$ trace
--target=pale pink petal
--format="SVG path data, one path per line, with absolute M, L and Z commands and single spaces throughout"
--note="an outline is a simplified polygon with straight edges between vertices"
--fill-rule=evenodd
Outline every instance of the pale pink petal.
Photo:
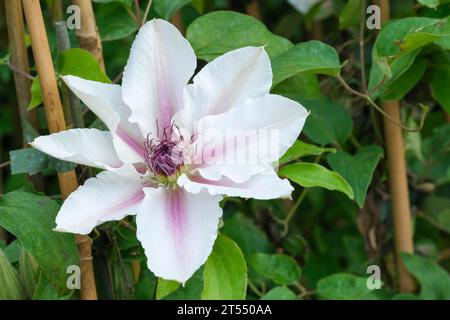
M 270 60 L 264 48 L 262 47 L 244 47 L 227 53 L 217 58 L 204 67 L 193 79 L 193 83 L 187 86 L 184 93 L 185 108 L 180 113 L 176 115 L 174 121 L 177 126 L 185 128 L 189 130 L 193 124 L 204 116 L 223 113 L 233 108 L 239 108 L 247 98 L 256 98 L 269 93 L 272 83 L 272 72 Z
M 197 129 L 200 141 L 193 162 L 198 165 L 199 173 L 208 180 L 218 180 L 225 176 L 238 183 L 246 181 L 252 176 L 265 170 L 281 157 L 295 141 L 301 132 L 308 113 L 299 103 L 284 97 L 275 95 L 266 95 L 260 98 L 245 100 L 242 107 L 233 109 L 224 114 L 213 116 L 207 116 L 200 120 Z
M 202 264 L 204 264 L 212 249 L 217 233 L 219 219 L 222 214 L 222 210 L 219 205 L 220 196 L 212 196 L 205 192 L 197 194 L 191 194 L 181 189 L 158 189 L 144 188 L 145 196 L 136 218 L 137 230 L 137 237 L 141 242 L 146 254 L 148 267 L 157 276 L 169 280 L 174 280 L 184 284 Z
M 170 126 L 173 115 L 183 107 L 182 95 L 184 88 L 193 74 L 196 67 L 196 58 L 193 50 L 188 42 L 173 25 L 166 21 L 159 19 L 155 19 L 146 23 L 140 30 L 132 46 L 130 56 L 124 72 L 122 84 L 124 101 L 131 109 L 130 121 L 137 123 L 144 133 L 158 134 L 157 124 L 160 128 L 159 133 L 162 134 L 164 128 Z
M 126 104 L 122 101 L 122 90 L 119 85 L 109 84 L 87 80 L 73 76 L 63 76 L 65 82 L 69 87 L 83 102 L 86 106 L 102 120 L 111 132 L 113 136 L 113 142 L 119 157 L 124 163 L 132 163 L 143 162 L 143 157 L 144 151 L 143 144 L 145 136 L 140 131 L 137 125 L 128 122 L 128 118 L 130 114 L 130 110 Z
M 89 179 L 66 199 L 59 212 L 56 218 L 56 231 L 84 234 L 88 234 L 96 226 L 107 221 L 119 220 L 128 215 L 136 214 L 138 207 L 144 198 L 143 183 L 141 177 L 132 166 L 125 165 L 114 171 L 104 171 L 100 173 L 94 178 Z
M 182 187 L 187 191 L 191 193 L 197 194 L 205 189 L 212 195 L 222 195 L 234 197 L 251 198 L 265 200 L 279 198 L 290 198 L 291 193 L 294 189 L 287 179 L 280 179 L 273 169 L 271 168 L 264 172 L 251 177 L 248 181 L 241 183 L 236 183 L 225 177 L 217 181 L 208 180 L 198 175 L 188 176 L 184 174 L 178 178 L 178 185 Z
M 111 133 L 107 131 L 102 131 L 95 129 L 72 129 L 45 136 L 41 136 L 36 139 L 30 144 L 35 148 L 53 157 L 63 160 L 94 167 L 105 169 L 112 168 L 116 168 L 122 165 L 122 161 L 118 157 L 114 148 Z

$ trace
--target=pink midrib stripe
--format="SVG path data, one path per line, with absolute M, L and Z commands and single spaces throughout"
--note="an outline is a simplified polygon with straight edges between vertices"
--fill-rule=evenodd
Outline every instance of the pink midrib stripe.
M 176 252 L 176 256 L 179 264 L 183 266 L 185 258 L 184 256 L 185 246 L 184 239 L 186 235 L 186 209 L 184 206 L 185 201 L 183 191 L 181 190 L 176 190 L 174 191 L 170 190 L 167 199 L 167 205 L 169 213 L 169 223 L 170 231 L 174 237 L 174 244 Z
M 126 133 L 124 130 L 119 127 L 116 131 L 117 136 L 123 141 L 137 154 L 142 157 L 144 157 L 145 151 L 143 147 Z
M 120 211 L 133 206 L 137 204 L 142 201 L 145 195 L 144 191 L 141 188 L 139 191 L 134 194 L 130 197 L 126 199 L 122 202 L 107 208 L 101 211 L 82 220 L 77 222 L 77 226 L 79 224 L 84 224 L 93 220 L 97 222 L 98 221 L 103 220 L 106 216 L 114 214 Z

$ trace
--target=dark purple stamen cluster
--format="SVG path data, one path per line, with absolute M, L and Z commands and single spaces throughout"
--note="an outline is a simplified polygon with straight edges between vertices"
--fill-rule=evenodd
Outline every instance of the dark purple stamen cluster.
M 178 148 L 176 143 L 169 138 L 165 131 L 161 139 L 153 139 L 148 136 L 146 141 L 144 142 L 145 150 L 145 158 L 148 168 L 156 175 L 170 176 L 176 172 L 183 163 L 182 151 Z

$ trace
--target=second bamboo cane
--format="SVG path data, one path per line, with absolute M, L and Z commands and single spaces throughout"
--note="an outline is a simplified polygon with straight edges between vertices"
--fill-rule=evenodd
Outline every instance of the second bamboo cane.
M 22 2 L 32 46 L 34 58 L 40 82 L 46 117 L 49 130 L 52 133 L 61 131 L 66 129 L 65 121 L 51 56 L 40 4 L 38 0 L 23 0 Z M 91 251 L 91 240 L 88 236 L 76 235 L 76 239 L 79 253 L 81 274 L 81 288 L 80 295 L 83 300 L 97 299 Z M 58 172 L 58 178 L 60 187 L 63 198 L 67 198 L 71 192 L 77 189 L 78 185 L 77 178 L 74 170 L 63 172 Z
M 396 257 L 399 290 L 402 292 L 413 292 L 415 289 L 415 282 L 403 263 L 400 253 L 414 253 L 412 227 L 406 166 L 404 152 L 404 146 L 402 134 L 402 129 L 387 119 L 383 117 L 384 123 L 386 146 L 389 170 L 389 176 L 391 199 L 391 208 L 393 217 Z M 392 118 L 399 123 L 401 122 L 400 113 L 400 105 L 398 101 L 382 102 L 383 110 Z M 389 8 L 389 0 L 380 0 L 380 5 L 382 17 L 382 22 L 389 20 L 390 13 Z

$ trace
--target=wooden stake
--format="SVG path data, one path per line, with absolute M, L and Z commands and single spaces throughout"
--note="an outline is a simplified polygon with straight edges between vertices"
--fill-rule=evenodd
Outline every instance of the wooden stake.
M 24 128 L 27 121 L 33 128 L 38 129 L 38 119 L 36 110 L 32 110 L 28 111 L 28 106 L 31 99 L 31 80 L 27 75 L 29 72 L 29 64 L 26 46 L 25 45 L 25 37 L 23 17 L 22 6 L 19 1 L 14 1 L 4 0 L 5 12 L 8 34 L 8 38 L 10 57 L 9 63 L 13 69 L 13 75 L 20 118 L 22 129 L 22 133 L 23 147 L 28 147 L 28 143 Z M 36 189 L 40 191 L 44 190 L 41 173 L 28 177 Z
M 402 129 L 384 117 L 383 116 L 385 135 L 386 147 L 390 177 L 391 209 L 393 217 L 396 257 L 398 280 L 398 287 L 401 292 L 411 292 L 415 291 L 416 285 L 414 280 L 405 267 L 400 256 L 401 252 L 414 253 L 413 238 L 408 186 L 404 150 L 404 146 L 402 134 Z M 384 111 L 397 122 L 401 124 L 400 105 L 398 101 L 381 102 Z M 388 21 L 390 16 L 389 5 L 389 0 L 380 0 L 380 5 L 382 18 L 382 22 Z
M 86 50 L 93 54 L 103 71 L 105 71 L 105 67 L 103 58 L 102 45 L 98 30 L 96 23 L 91 0 L 72 0 L 73 4 L 80 7 L 81 19 L 81 29 L 76 32 L 77 37 L 81 48 Z
M 40 82 L 46 117 L 50 133 L 58 132 L 66 129 L 65 121 L 51 56 L 40 4 L 38 0 L 22 0 L 24 10 L 32 45 L 33 54 Z M 86 300 L 97 299 L 94 277 L 91 250 L 91 240 L 89 236 L 81 235 L 76 235 L 80 260 L 81 278 L 81 290 L 80 295 L 81 299 Z M 66 172 L 58 172 L 58 178 L 61 192 L 64 199 L 78 187 L 77 179 L 74 169 Z
M 31 79 L 25 75 L 29 73 L 29 64 L 26 47 L 25 46 L 25 38 L 23 16 L 21 3 L 17 1 L 11 1 L 5 0 L 5 11 L 8 33 L 8 38 L 10 54 L 10 63 L 17 72 L 13 72 L 13 73 L 20 116 L 22 120 L 28 121 L 33 127 L 37 128 L 38 121 L 36 110 L 29 111 L 27 110 L 31 97 Z M 24 138 L 24 147 L 28 145 Z

